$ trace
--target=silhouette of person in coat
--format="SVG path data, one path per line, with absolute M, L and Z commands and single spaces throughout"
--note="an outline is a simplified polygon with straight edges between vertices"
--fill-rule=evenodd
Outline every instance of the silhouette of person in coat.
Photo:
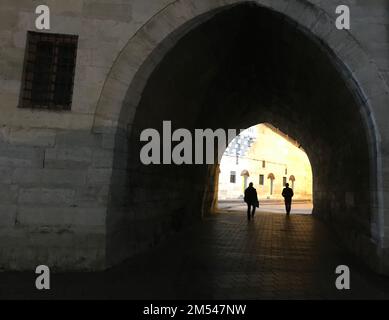
M 254 218 L 255 211 L 259 204 L 257 193 L 256 189 L 253 187 L 253 183 L 250 183 L 248 188 L 245 190 L 244 195 L 244 200 L 247 204 L 248 207 L 247 212 L 247 217 L 249 221 L 252 218 Z
M 292 198 L 294 196 L 293 189 L 289 188 L 289 184 L 287 182 L 285 186 L 285 187 L 282 192 L 282 196 L 284 197 L 285 205 L 285 207 L 287 215 L 289 215 L 291 210 Z

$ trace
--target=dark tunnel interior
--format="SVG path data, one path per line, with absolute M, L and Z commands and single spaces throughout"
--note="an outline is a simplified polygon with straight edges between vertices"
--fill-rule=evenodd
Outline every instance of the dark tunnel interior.
M 161 61 L 147 80 L 134 120 L 129 126 L 128 153 L 116 152 L 115 162 L 127 161 L 127 176 L 113 177 L 111 195 L 111 212 L 108 217 L 108 252 L 113 263 L 130 252 L 137 252 L 159 243 L 171 233 L 180 230 L 203 216 L 214 213 L 217 190 L 217 165 L 142 165 L 139 159 L 140 148 L 145 144 L 139 141 L 140 132 L 148 127 L 162 131 L 162 121 L 171 120 L 173 129 L 186 128 L 192 131 L 196 128 L 206 128 L 243 129 L 262 122 L 270 123 L 299 142 L 310 157 L 313 173 L 313 187 L 314 215 L 329 222 L 340 233 L 347 243 L 352 237 L 371 238 L 371 178 L 374 174 L 370 161 L 372 151 L 358 96 L 358 91 L 345 80 L 346 76 L 342 65 L 322 42 L 284 16 L 252 4 L 235 5 L 220 12 L 183 36 Z

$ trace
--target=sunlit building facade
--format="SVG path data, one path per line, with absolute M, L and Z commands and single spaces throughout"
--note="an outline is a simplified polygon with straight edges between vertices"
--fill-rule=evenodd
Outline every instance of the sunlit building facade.
M 260 199 L 271 199 L 278 200 L 282 199 L 281 192 L 287 182 L 293 188 L 295 195 L 294 199 L 308 200 L 312 200 L 312 172 L 310 162 L 307 155 L 297 142 L 285 135 L 277 129 L 269 124 L 259 124 L 244 131 L 231 142 L 224 153 L 220 165 L 218 200 L 242 199 L 245 190 L 251 181 L 257 190 Z

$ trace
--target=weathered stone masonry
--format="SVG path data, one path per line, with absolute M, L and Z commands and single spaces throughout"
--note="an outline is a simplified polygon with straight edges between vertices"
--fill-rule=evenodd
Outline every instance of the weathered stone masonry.
M 103 269 L 161 241 L 170 234 L 206 214 L 213 200 L 216 168 L 160 166 L 141 167 L 138 162 L 138 132 L 145 127 L 159 127 L 163 120 L 171 120 L 176 127 L 212 127 L 239 128 L 264 121 L 270 122 L 300 141 L 308 152 L 314 170 L 315 214 L 331 223 L 343 236 L 350 249 L 379 272 L 389 272 L 388 166 L 389 129 L 387 125 L 388 107 L 389 44 L 387 35 L 389 9 L 387 1 L 341 1 L 351 6 L 352 30 L 338 31 L 334 24 L 336 1 L 270 0 L 247 1 L 189 0 L 176 1 L 110 0 L 39 1 L 50 6 L 52 15 L 52 33 L 79 34 L 75 85 L 71 112 L 35 111 L 17 108 L 18 104 L 27 30 L 34 30 L 36 2 L 3 0 L 1 5 L 0 20 L 0 268 L 33 270 L 40 263 L 64 270 Z M 347 166 L 361 168 L 354 177 Z

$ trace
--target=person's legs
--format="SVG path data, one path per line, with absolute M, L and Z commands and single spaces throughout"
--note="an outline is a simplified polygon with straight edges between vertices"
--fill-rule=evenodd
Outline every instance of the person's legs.
M 291 209 L 291 201 L 286 201 L 285 203 L 286 207 L 286 211 L 289 216 Z
M 252 213 L 251 214 L 253 218 L 255 213 L 256 207 L 254 204 L 252 207 Z
M 251 207 L 251 204 L 247 203 L 247 217 L 249 221 L 250 219 L 250 213 L 251 209 L 250 211 Z

